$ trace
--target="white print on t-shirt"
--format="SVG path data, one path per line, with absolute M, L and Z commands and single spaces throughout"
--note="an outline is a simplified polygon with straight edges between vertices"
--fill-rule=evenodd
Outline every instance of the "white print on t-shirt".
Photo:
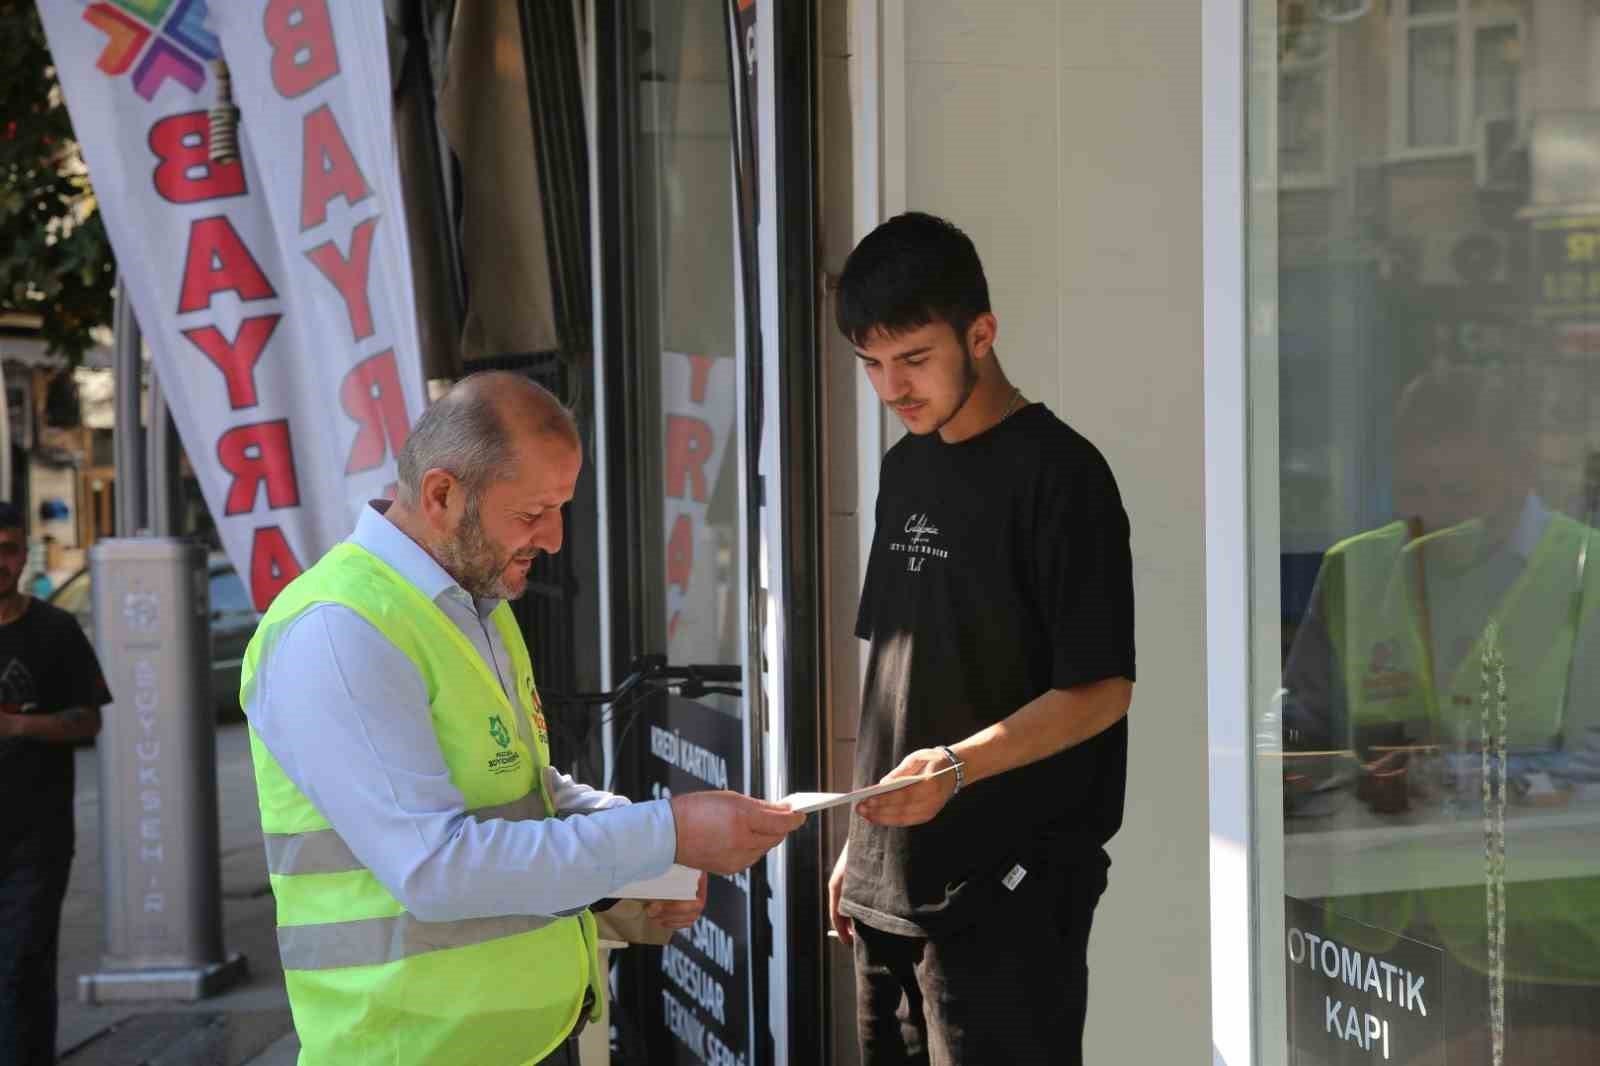
M 21 659 L 13 658 L 0 674 L 0 705 L 19 709 L 35 701 L 37 689 L 33 676 Z
M 909 554 L 907 571 L 919 574 L 927 558 L 947 559 L 949 555 L 947 550 L 936 547 L 932 544 L 932 538 L 940 534 L 940 530 L 930 522 L 929 514 L 925 512 L 920 514 L 914 513 L 908 517 L 903 528 L 910 538 L 908 542 L 890 542 L 889 551 Z

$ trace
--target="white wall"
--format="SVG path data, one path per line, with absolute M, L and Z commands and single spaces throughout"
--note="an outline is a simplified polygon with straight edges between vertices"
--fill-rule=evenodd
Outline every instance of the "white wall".
M 1205 655 L 1202 366 L 1200 5 L 1158 0 L 852 0 L 905 19 L 882 28 L 890 75 L 904 58 L 904 114 L 891 107 L 883 115 L 884 173 L 904 174 L 904 207 L 944 214 L 972 235 L 985 262 L 998 319 L 1002 363 L 1030 399 L 1040 399 L 1101 447 L 1116 472 L 1132 522 L 1141 674 L 1131 715 L 1132 745 L 1126 822 L 1112 846 L 1111 887 L 1098 912 L 1092 947 L 1087 1060 L 1104 1063 L 1199 1063 L 1211 1059 Z M 836 121 L 824 59 L 824 143 L 831 143 Z M 832 624 L 848 626 L 854 599 L 840 595 L 830 607 Z M 824 178 L 824 217 L 842 210 Z M 841 541 L 848 508 L 830 504 Z M 836 678 L 854 671 L 854 659 L 833 665 Z M 831 483 L 835 495 L 850 484 L 843 476 Z

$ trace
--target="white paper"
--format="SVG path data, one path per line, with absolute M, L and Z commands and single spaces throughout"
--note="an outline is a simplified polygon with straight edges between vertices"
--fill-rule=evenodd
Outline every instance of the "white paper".
M 846 804 L 853 805 L 867 798 L 892 792 L 941 776 L 956 769 L 953 765 L 929 775 L 901 778 L 845 793 L 819 792 L 797 792 L 777 801 L 797 813 L 807 814 Z
M 700 872 L 674 863 L 666 873 L 658 877 L 636 881 L 624 886 L 613 893 L 615 899 L 667 900 L 689 901 L 697 897 Z

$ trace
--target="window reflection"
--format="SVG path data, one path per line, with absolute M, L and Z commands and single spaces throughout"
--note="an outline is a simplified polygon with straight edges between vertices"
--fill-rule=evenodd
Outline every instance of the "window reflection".
M 640 358 L 654 363 L 647 377 L 655 385 L 645 407 L 659 416 L 661 525 L 658 553 L 662 610 L 648 621 L 651 646 L 663 649 L 672 663 L 738 663 L 740 659 L 738 548 L 738 473 L 735 439 L 735 285 L 733 151 L 725 4 L 711 0 L 632 0 L 640 47 L 637 107 L 638 210 Z
M 1256 418 L 1274 423 L 1279 494 L 1259 540 L 1281 546 L 1280 584 L 1256 598 L 1281 610 L 1282 692 L 1256 707 L 1262 759 L 1275 768 L 1284 839 L 1262 883 L 1284 886 L 1284 943 L 1264 943 L 1286 977 L 1288 1062 L 1589 1063 L 1600 1061 L 1600 532 L 1600 106 L 1600 10 L 1585 0 L 1406 0 L 1373 4 L 1276 1 L 1254 8 L 1277 32 L 1251 35 L 1255 70 L 1274 59 L 1272 96 L 1252 90 L 1251 146 L 1276 162 L 1274 192 L 1252 217 L 1255 277 L 1250 320 L 1277 370 L 1251 396 Z M 1414 995 L 1395 997 L 1390 970 L 1405 974 Z

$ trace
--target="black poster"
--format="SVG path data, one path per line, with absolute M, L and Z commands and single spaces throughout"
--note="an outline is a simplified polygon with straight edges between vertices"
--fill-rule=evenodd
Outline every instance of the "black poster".
M 1336 911 L 1285 896 L 1285 955 L 1290 1061 L 1293 1066 L 1351 1066 L 1392 1062 L 1416 1066 L 1444 1066 L 1443 953 L 1436 948 L 1343 916 Z
M 636 1033 L 622 1033 L 618 1066 L 674 1064 L 680 1066 L 750 1066 L 750 958 L 748 873 L 730 877 L 710 876 L 705 911 L 693 927 L 678 932 L 665 947 L 631 947 L 622 953 L 626 979 L 618 1013 L 632 1020 Z M 631 726 L 624 755 L 639 773 L 628 794 L 652 800 L 707 789 L 744 790 L 743 728 L 741 719 L 703 703 L 665 695 L 652 701 Z

